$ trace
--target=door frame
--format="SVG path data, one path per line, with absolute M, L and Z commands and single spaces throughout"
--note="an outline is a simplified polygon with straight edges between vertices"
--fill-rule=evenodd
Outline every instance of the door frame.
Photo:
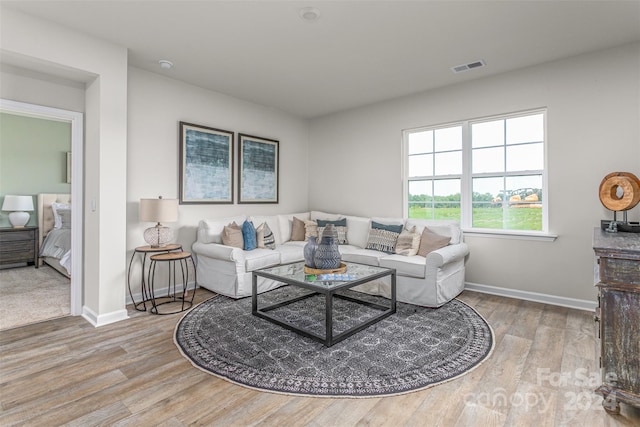
M 71 150 L 73 154 L 71 160 L 71 210 L 72 214 L 71 229 L 71 244 L 73 249 L 71 253 L 70 306 L 70 312 L 72 316 L 82 315 L 83 295 L 83 209 L 84 204 L 83 197 L 83 189 L 84 177 L 83 173 L 84 125 L 84 113 L 4 99 L 0 99 L 0 111 L 14 114 L 67 122 L 71 124 Z

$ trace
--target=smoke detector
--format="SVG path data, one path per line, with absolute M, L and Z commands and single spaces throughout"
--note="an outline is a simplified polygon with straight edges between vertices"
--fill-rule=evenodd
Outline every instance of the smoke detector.
M 298 12 L 299 17 L 304 20 L 309 22 L 313 22 L 318 20 L 320 16 L 320 10 L 316 8 L 312 7 L 303 7 L 305 8 L 301 8 Z
M 457 66 L 451 67 L 451 69 L 454 73 L 458 73 L 466 71 L 477 68 L 483 67 L 487 64 L 482 60 L 478 60 L 478 61 L 471 62 L 466 64 L 462 64 Z
M 170 61 L 166 60 L 162 59 L 164 60 L 159 60 L 158 62 L 161 68 L 166 70 L 170 69 L 175 65 Z

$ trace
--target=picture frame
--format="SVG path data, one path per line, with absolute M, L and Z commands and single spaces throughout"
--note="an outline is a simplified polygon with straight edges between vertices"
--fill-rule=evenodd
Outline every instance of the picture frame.
M 180 163 L 179 204 L 233 204 L 234 148 L 234 132 L 180 121 L 179 126 L 180 152 Z
M 239 134 L 238 200 L 238 204 L 265 203 L 279 204 L 279 141 L 245 134 Z

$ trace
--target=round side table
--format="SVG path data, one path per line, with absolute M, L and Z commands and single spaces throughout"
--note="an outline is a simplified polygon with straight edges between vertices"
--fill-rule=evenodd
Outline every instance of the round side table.
M 158 247 L 144 246 L 136 247 L 133 253 L 129 264 L 127 282 L 130 297 L 135 309 L 139 311 L 147 311 L 146 302 L 151 300 L 151 293 L 148 285 L 149 283 L 150 270 L 145 269 L 148 256 L 153 254 L 173 252 L 174 251 L 182 251 L 182 246 L 179 244 L 169 244 L 163 247 Z M 136 256 L 142 256 L 141 283 L 141 296 L 142 300 L 137 302 L 134 298 L 131 287 L 131 268 Z
M 163 315 L 179 313 L 188 309 L 192 306 L 197 285 L 196 279 L 195 264 L 191 253 L 182 251 L 178 252 L 169 252 L 150 256 L 151 263 L 150 266 L 150 295 L 152 307 L 149 311 L 153 314 Z M 163 297 L 155 297 L 155 283 L 156 267 L 159 262 L 168 264 L 168 278 L 167 295 Z M 189 300 L 189 260 L 193 269 L 193 289 Z M 180 307 L 170 311 L 160 311 L 159 306 L 173 304 L 178 302 Z M 181 295 L 178 291 L 179 284 L 176 277 L 179 268 L 182 280 L 182 290 Z

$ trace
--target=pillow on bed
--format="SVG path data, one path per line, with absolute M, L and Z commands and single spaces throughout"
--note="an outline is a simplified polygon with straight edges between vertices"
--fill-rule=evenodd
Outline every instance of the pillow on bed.
M 71 209 L 57 209 L 57 212 L 60 217 L 61 221 L 61 229 L 71 229 Z
M 54 218 L 54 228 L 58 229 L 62 228 L 62 220 L 59 214 L 58 215 L 58 210 L 63 209 L 71 209 L 71 205 L 70 204 L 60 203 L 52 203 L 51 206 L 53 212 Z

